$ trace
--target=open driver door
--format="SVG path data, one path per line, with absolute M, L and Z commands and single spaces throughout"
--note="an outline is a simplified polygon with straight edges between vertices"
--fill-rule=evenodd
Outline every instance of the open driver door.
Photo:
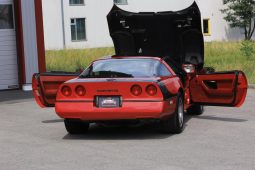
M 194 77 L 190 82 L 190 89 L 191 99 L 192 103 L 196 104 L 205 105 L 219 106 L 240 107 L 244 102 L 246 97 L 247 91 L 247 87 L 248 85 L 246 77 L 244 73 L 240 71 L 230 71 L 228 72 L 220 72 L 205 74 L 199 74 Z
M 67 81 L 77 77 L 79 76 L 79 73 L 75 73 L 57 72 L 51 72 L 47 73 L 40 73 L 34 74 L 32 80 L 32 84 L 33 94 L 36 101 L 39 106 L 43 108 L 46 107 L 53 107 L 55 106 L 56 96 L 60 85 Z

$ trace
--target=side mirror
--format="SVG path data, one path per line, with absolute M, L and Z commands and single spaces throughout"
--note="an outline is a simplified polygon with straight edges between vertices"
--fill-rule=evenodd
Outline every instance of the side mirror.
M 182 67 L 185 72 L 189 74 L 191 74 L 195 73 L 195 65 L 191 64 L 183 64 Z

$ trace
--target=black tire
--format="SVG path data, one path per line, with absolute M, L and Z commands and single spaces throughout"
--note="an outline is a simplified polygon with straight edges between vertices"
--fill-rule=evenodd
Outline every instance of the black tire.
M 173 115 L 169 118 L 165 120 L 161 120 L 160 124 L 160 128 L 163 133 L 167 133 L 168 134 L 170 133 L 175 134 L 179 134 L 183 131 L 184 127 L 184 104 L 183 95 L 180 93 L 179 92 L 177 96 L 176 109 Z
M 193 105 L 187 109 L 187 114 L 192 115 L 202 115 L 204 111 L 204 107 L 201 105 Z
M 89 127 L 89 123 L 81 121 L 82 120 L 76 119 L 65 119 L 64 121 L 65 127 L 68 133 L 71 134 L 84 134 L 88 132 Z

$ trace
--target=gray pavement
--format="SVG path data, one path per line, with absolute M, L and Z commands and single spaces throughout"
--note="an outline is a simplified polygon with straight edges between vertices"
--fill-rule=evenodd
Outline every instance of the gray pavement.
M 248 96 L 246 102 L 242 108 L 206 107 L 205 115 L 194 117 L 187 117 L 185 131 L 179 135 L 165 135 L 158 133 L 153 124 L 142 124 L 138 126 L 128 127 L 107 127 L 93 126 L 87 135 L 71 136 L 67 134 L 63 125 L 63 121 L 56 116 L 53 109 L 42 109 L 37 106 L 32 97 L 31 93 L 27 93 L 14 91 L 4 92 L 0 92 L 0 169 L 108 169 L 121 169 L 136 169 L 140 170 L 145 169 L 157 169 L 161 170 L 168 169 L 255 169 L 255 90 L 249 90 Z

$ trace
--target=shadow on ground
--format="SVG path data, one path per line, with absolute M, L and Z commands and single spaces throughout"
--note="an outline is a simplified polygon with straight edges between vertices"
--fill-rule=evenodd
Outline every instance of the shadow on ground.
M 158 128 L 156 124 L 152 123 L 148 124 L 142 124 L 130 126 L 104 126 L 96 124 L 93 124 L 90 128 L 88 133 L 83 135 L 70 135 L 68 134 L 63 137 L 64 140 L 136 140 L 157 139 L 164 139 L 169 137 L 172 135 L 164 134 L 160 133 Z
M 63 137 L 64 140 L 119 140 L 131 140 L 160 139 L 164 139 L 170 137 L 174 135 L 164 134 L 160 133 L 158 122 L 152 121 L 142 121 L 141 123 L 135 124 L 117 124 L 113 125 L 97 124 L 91 124 L 91 126 L 88 133 L 83 135 L 70 135 L 68 134 Z M 211 116 L 194 116 L 186 115 L 185 118 L 185 128 L 187 128 L 189 120 L 192 119 L 202 119 L 210 121 L 222 121 L 232 123 L 239 123 L 248 121 L 249 120 L 234 118 L 221 117 Z M 41 122 L 43 123 L 63 123 L 63 121 L 63 119 L 55 119 L 53 120 L 45 120 Z M 64 128 L 64 124 L 63 124 L 63 128 Z
M 68 134 L 63 137 L 64 140 L 136 140 L 157 139 L 164 139 L 173 136 L 173 134 L 165 134 L 161 132 L 160 131 L 158 122 L 152 121 L 141 121 L 143 122 L 133 125 L 110 125 L 92 124 L 90 128 L 88 133 L 83 135 L 72 135 Z M 191 117 L 187 116 L 185 119 L 185 129 L 187 125 L 187 123 Z
M 227 118 L 223 117 L 209 116 L 196 116 L 192 118 L 199 119 L 209 120 L 220 121 L 226 122 L 239 123 L 244 122 L 248 121 L 248 120 L 236 118 Z
M 26 92 L 19 90 L 9 90 L 7 91 L 0 91 L 0 102 L 11 102 L 15 103 L 20 100 L 32 99 L 33 97 L 32 91 Z
M 87 134 L 79 135 L 70 135 L 68 134 L 63 137 L 64 140 L 119 140 L 129 140 L 162 139 L 168 138 L 174 135 L 164 134 L 160 132 L 158 122 L 152 121 L 143 121 L 137 124 L 116 124 L 112 125 L 98 124 L 91 124 L 89 131 Z M 185 118 L 185 128 L 187 128 L 189 120 L 192 119 L 202 119 L 210 121 L 222 121 L 232 123 L 239 123 L 248 121 L 249 120 L 234 118 L 221 117 L 211 116 L 194 116 L 186 115 Z M 52 120 L 45 120 L 41 122 L 47 124 L 56 123 L 63 123 L 63 129 L 64 127 L 63 119 L 54 119 Z
M 64 120 L 62 119 L 55 119 L 51 120 L 45 120 L 41 122 L 44 123 L 49 124 L 52 123 L 57 123 L 64 122 Z

